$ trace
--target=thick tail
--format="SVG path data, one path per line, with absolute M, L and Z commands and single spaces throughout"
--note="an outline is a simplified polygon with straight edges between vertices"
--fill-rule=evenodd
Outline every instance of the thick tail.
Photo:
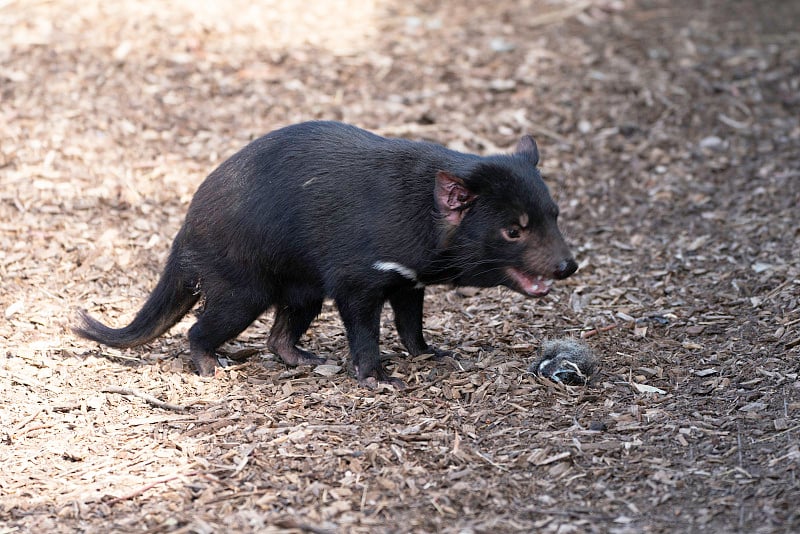
M 191 280 L 187 279 L 177 264 L 174 254 L 170 259 L 156 287 L 152 292 L 144 305 L 129 325 L 118 329 L 108 327 L 90 316 L 84 309 L 79 311 L 79 323 L 72 327 L 72 331 L 79 336 L 113 347 L 126 348 L 137 346 L 148 342 L 163 334 L 189 312 L 199 298 Z

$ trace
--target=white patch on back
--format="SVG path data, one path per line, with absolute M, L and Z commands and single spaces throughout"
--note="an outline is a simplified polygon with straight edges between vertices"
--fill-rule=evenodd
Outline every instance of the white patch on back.
M 396 262 L 392 262 L 376 261 L 372 267 L 377 270 L 387 272 L 394 272 L 411 281 L 417 282 L 416 287 L 424 287 L 424 285 L 418 281 L 416 271 L 408 267 Z

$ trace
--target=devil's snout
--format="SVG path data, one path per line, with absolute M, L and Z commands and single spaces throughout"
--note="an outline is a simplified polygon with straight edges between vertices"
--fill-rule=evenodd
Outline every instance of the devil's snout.
M 576 262 L 573 258 L 569 258 L 560 262 L 552 276 L 556 279 L 564 279 L 572 275 L 577 270 L 578 266 Z

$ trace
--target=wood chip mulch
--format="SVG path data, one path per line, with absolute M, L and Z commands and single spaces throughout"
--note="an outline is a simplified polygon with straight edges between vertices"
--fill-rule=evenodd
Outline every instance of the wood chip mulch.
M 800 55 L 800 3 L 775 0 L 620 0 L 370 1 L 88 2 L 0 0 L 0 504 L 0 534 L 23 532 L 800 532 Z M 77 339 L 67 330 L 79 306 L 118 326 L 129 320 L 154 284 L 195 188 L 210 170 L 250 140 L 279 126 L 308 119 L 339 119 L 388 135 L 430 140 L 475 153 L 509 150 L 523 133 L 538 137 L 544 175 L 561 207 L 561 223 L 582 267 L 544 299 L 530 300 L 504 289 L 428 290 L 425 330 L 432 343 L 456 354 L 440 361 L 403 354 L 386 309 L 381 343 L 391 371 L 410 385 L 407 391 L 359 388 L 348 366 L 345 331 L 329 303 L 303 343 L 330 361 L 320 368 L 287 368 L 265 349 L 269 313 L 221 351 L 228 367 L 214 380 L 192 375 L 185 336 L 191 317 L 145 348 L 118 351 Z M 583 338 L 600 359 L 598 370 L 587 386 L 568 387 L 527 373 L 544 339 Z

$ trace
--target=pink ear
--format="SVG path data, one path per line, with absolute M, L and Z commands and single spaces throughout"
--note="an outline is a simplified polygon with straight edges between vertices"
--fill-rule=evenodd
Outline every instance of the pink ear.
M 526 135 L 521 138 L 517 145 L 515 152 L 528 158 L 535 167 L 539 161 L 539 153 L 537 145 L 533 137 L 529 135 Z
M 436 177 L 435 194 L 436 204 L 446 220 L 453 225 L 459 225 L 467 210 L 474 201 L 477 196 L 467 188 L 462 180 L 454 175 L 445 171 L 438 171 Z

